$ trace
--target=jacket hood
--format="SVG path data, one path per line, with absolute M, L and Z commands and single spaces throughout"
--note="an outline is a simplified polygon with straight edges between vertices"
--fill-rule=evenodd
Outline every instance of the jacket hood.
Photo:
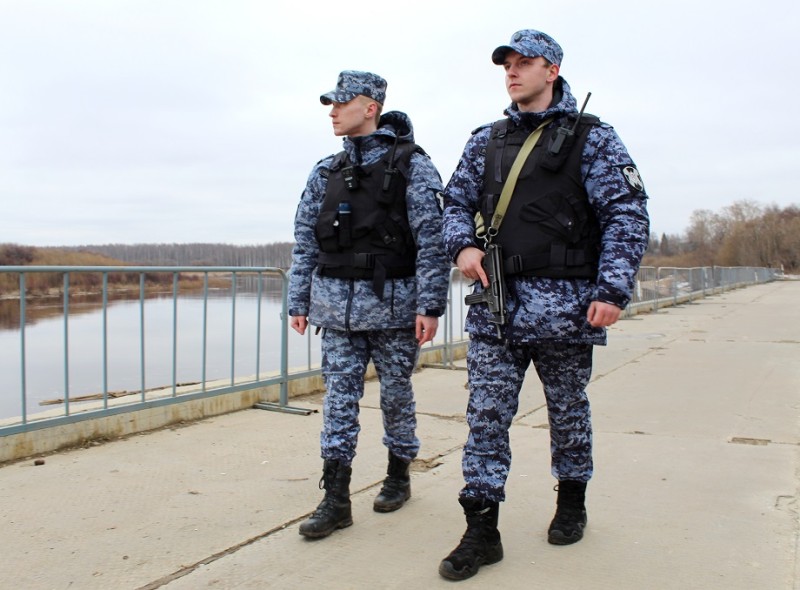
M 390 111 L 380 117 L 378 130 L 368 135 L 353 137 L 344 137 L 343 146 L 351 162 L 357 165 L 361 165 L 375 161 L 383 156 L 397 137 L 400 143 L 414 142 L 412 123 L 406 114 L 398 111 Z
M 405 113 L 398 111 L 390 111 L 381 115 L 376 134 L 390 134 L 393 141 L 395 135 L 402 142 L 414 142 L 413 127 L 409 117 Z
M 537 126 L 546 119 L 551 118 L 557 119 L 571 113 L 577 112 L 577 102 L 572 94 L 569 86 L 565 79 L 559 76 L 554 86 L 553 99 L 550 106 L 544 112 L 524 112 L 520 111 L 516 103 L 512 103 L 504 112 L 514 123 L 521 127 Z

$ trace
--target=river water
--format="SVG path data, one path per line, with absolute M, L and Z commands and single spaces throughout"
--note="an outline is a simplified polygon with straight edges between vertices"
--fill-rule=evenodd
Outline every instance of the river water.
M 103 392 L 103 318 L 101 301 L 96 298 L 85 298 L 71 302 L 65 339 L 62 299 L 27 304 L 25 332 L 25 370 L 26 412 L 31 414 L 51 408 L 41 402 L 65 398 L 65 347 L 68 354 L 69 398 Z M 234 305 L 230 290 L 210 291 L 207 301 L 206 340 L 206 380 L 230 379 L 232 372 L 239 377 L 256 375 L 258 296 L 254 293 L 238 293 Z M 109 302 L 107 308 L 107 388 L 109 392 L 142 390 L 141 368 L 140 301 L 123 299 Z M 173 378 L 173 302 L 171 293 L 149 297 L 144 302 L 144 339 L 145 389 L 170 386 Z M 10 418 L 22 415 L 22 351 L 18 301 L 0 301 L 0 371 L 5 385 L 0 393 L 0 418 Z M 177 299 L 177 335 L 176 374 L 178 383 L 193 383 L 202 381 L 204 301 L 202 295 L 182 294 Z M 262 376 L 280 368 L 281 294 L 268 292 L 261 295 L 259 372 Z M 319 339 L 302 337 L 289 328 L 289 368 L 319 364 Z

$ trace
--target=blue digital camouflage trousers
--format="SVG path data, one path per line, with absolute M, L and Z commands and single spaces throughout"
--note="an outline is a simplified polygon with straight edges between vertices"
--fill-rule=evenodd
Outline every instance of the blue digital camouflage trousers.
M 547 405 L 551 444 L 551 471 L 557 479 L 588 481 L 593 474 L 592 451 L 592 435 L 590 407 L 585 389 L 591 377 L 593 348 L 591 344 L 536 343 L 519 346 L 507 346 L 497 341 L 473 337 L 470 341 L 467 358 L 470 397 L 466 415 L 470 431 L 463 453 L 462 466 L 465 486 L 460 493 L 461 497 L 477 497 L 496 502 L 505 500 L 504 490 L 511 463 L 509 429 L 519 406 L 519 394 L 527 368 L 532 361 L 542 383 Z
M 323 402 L 323 429 L 321 433 L 321 455 L 324 460 L 335 460 L 350 466 L 355 456 L 359 431 L 359 403 L 364 393 L 364 377 L 368 362 L 372 360 L 380 382 L 380 402 L 384 428 L 383 443 L 392 454 L 405 461 L 414 460 L 421 445 L 415 433 L 417 424 L 411 378 L 419 353 L 414 327 L 410 328 L 348 332 L 330 329 L 324 330 L 322 338 L 322 371 L 327 391 Z

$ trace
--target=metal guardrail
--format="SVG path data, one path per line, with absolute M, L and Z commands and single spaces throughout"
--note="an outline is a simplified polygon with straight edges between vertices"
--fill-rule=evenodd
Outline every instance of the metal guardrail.
M 27 389 L 26 329 L 27 303 L 26 297 L 19 297 L 20 321 L 20 415 L 17 421 L 0 426 L 0 436 L 115 414 L 275 384 L 279 385 L 280 405 L 288 407 L 287 311 L 286 306 L 288 280 L 284 270 L 270 267 L 195 267 L 111 266 L 0 266 L 0 275 L 17 274 L 19 278 L 19 293 L 29 293 L 29 277 L 44 273 L 61 275 L 63 357 L 61 361 L 63 378 L 63 406 L 60 415 L 54 415 L 50 412 L 31 418 L 27 409 Z M 100 408 L 73 410 L 70 397 L 70 336 L 71 298 L 74 294 L 70 278 L 77 273 L 87 273 L 100 276 L 102 301 L 101 312 L 101 347 L 102 387 Z M 139 356 L 140 390 L 138 400 L 112 404 L 108 384 L 108 336 L 109 276 L 138 274 L 139 290 Z M 165 274 L 171 277 L 172 293 L 172 349 L 171 353 L 172 373 L 171 385 L 154 390 L 146 388 L 147 366 L 145 360 L 146 335 L 145 322 L 146 279 Z M 203 274 L 202 356 L 199 387 L 187 393 L 179 392 L 177 373 L 178 343 L 178 298 L 182 273 Z M 230 278 L 231 318 L 230 381 L 224 384 L 208 381 L 206 374 L 208 303 L 210 278 L 224 275 Z M 256 323 L 255 350 L 255 364 L 247 373 L 255 376 L 245 380 L 235 374 L 237 279 L 244 276 L 255 276 L 256 282 L 258 319 Z M 260 364 L 262 339 L 260 316 L 265 277 L 271 277 L 280 280 L 282 306 L 280 335 L 278 345 L 280 349 L 280 367 L 277 375 L 263 376 Z
M 27 310 L 26 297 L 19 297 L 20 325 L 20 400 L 21 414 L 18 419 L 0 421 L 0 437 L 89 419 L 273 385 L 279 385 L 279 400 L 277 404 L 262 402 L 256 407 L 308 413 L 304 410 L 288 406 L 288 382 L 319 373 L 320 369 L 312 364 L 312 345 L 309 331 L 306 367 L 290 371 L 288 365 L 288 318 L 287 303 L 288 277 L 282 269 L 270 267 L 199 267 L 103 266 L 2 266 L 0 270 L 0 279 L 7 275 L 18 275 L 20 293 L 28 293 L 29 276 L 41 273 L 62 274 L 63 354 L 62 364 L 64 399 L 62 410 L 58 415 L 30 416 L 27 410 L 26 314 Z M 102 393 L 99 407 L 74 409 L 70 401 L 70 334 L 69 330 L 71 285 L 70 277 L 76 273 L 99 274 L 102 293 Z M 627 316 L 689 301 L 744 286 L 774 280 L 780 273 L 775 269 L 747 267 L 702 267 L 694 268 L 642 267 L 638 272 L 633 299 L 625 312 Z M 108 332 L 109 277 L 117 273 L 139 275 L 139 366 L 141 390 L 135 400 L 111 400 L 108 389 Z M 160 274 L 172 276 L 172 382 L 156 393 L 146 389 L 147 371 L 145 352 L 147 337 L 145 332 L 144 309 L 147 277 Z M 176 365 L 178 352 L 178 298 L 182 273 L 203 274 L 203 310 L 201 375 L 199 386 L 185 392 L 178 382 Z M 225 383 L 209 382 L 206 377 L 208 277 L 220 275 L 231 277 L 231 318 L 230 379 Z M 442 363 L 430 366 L 455 369 L 455 350 L 468 339 L 463 329 L 466 312 L 464 297 L 470 290 L 469 284 L 454 267 L 451 271 L 447 312 L 443 318 L 437 339 L 425 349 L 441 350 Z M 237 277 L 255 276 L 258 302 L 258 318 L 255 338 L 256 360 L 245 376 L 235 362 L 236 328 Z M 280 350 L 279 368 L 267 376 L 263 375 L 259 360 L 263 334 L 260 328 L 261 304 L 265 277 L 280 280 L 281 306 L 280 327 L 277 346 Z M 275 345 L 275 335 L 270 335 L 270 344 Z
M 711 295 L 750 285 L 772 281 L 782 274 L 779 269 L 762 267 L 729 267 L 707 266 L 686 268 L 674 267 L 641 267 L 637 275 L 635 290 L 631 302 L 625 310 L 626 317 L 642 311 L 656 311 L 660 308 L 688 302 Z

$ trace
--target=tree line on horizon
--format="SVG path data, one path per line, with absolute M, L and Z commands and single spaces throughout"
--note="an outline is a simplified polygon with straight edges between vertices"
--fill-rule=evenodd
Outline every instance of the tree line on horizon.
M 800 206 L 763 205 L 743 199 L 717 212 L 703 209 L 692 212 L 688 229 L 682 234 L 651 235 L 643 265 L 666 267 L 730 266 L 750 266 L 779 268 L 792 273 L 800 271 Z M 165 243 L 115 244 L 51 247 L 34 247 L 15 244 L 0 244 L 0 265 L 111 265 L 122 264 L 148 266 L 198 266 L 275 267 L 287 270 L 291 265 L 292 242 L 276 242 L 266 244 L 244 245 L 209 243 L 169 244 Z
M 800 271 L 800 206 L 792 205 L 781 207 L 773 204 L 765 206 L 751 200 L 740 200 L 716 212 L 703 209 L 693 211 L 688 229 L 682 234 L 663 234 L 659 237 L 652 235 L 643 264 L 649 266 L 672 267 L 728 266 L 747 266 L 777 268 L 792 273 Z
M 96 253 L 83 250 L 73 252 L 58 248 L 40 248 L 15 244 L 0 244 L 0 266 L 65 266 L 82 267 L 105 266 L 121 266 L 121 261 Z M 63 292 L 63 273 L 45 272 L 29 274 L 26 278 L 25 289 L 27 295 L 48 295 L 55 296 Z M 84 292 L 96 292 L 100 290 L 102 277 L 97 273 L 74 272 L 70 276 L 70 286 Z M 0 297 L 10 296 L 19 297 L 21 287 L 19 277 L 12 273 L 0 273 Z M 114 287 L 131 285 L 139 286 L 139 274 L 121 272 L 108 274 L 108 283 Z M 172 280 L 169 274 L 145 273 L 145 281 L 148 286 L 169 286 Z M 193 281 L 200 283 L 197 277 L 182 277 L 182 282 Z M 0 318 L 0 322 L 7 318 Z
M 787 272 L 800 272 L 800 206 L 763 205 L 749 200 L 741 200 L 716 212 L 704 209 L 693 211 L 688 229 L 681 234 L 652 235 L 643 264 L 650 266 L 696 267 L 701 266 L 751 266 L 779 268 Z M 164 266 L 176 265 L 235 266 L 267 266 L 288 269 L 291 265 L 292 242 L 277 242 L 268 244 L 240 246 L 227 244 L 202 243 L 190 244 L 114 244 L 76 247 L 72 249 L 93 252 L 133 264 Z
M 238 245 L 214 243 L 198 243 L 178 244 L 158 243 L 87 245 L 60 248 L 66 251 L 88 251 L 112 258 L 128 264 L 147 266 L 204 266 L 275 267 L 287 270 L 291 264 L 291 254 L 294 243 L 288 242 L 276 242 L 267 244 L 249 245 Z
M 291 263 L 292 243 L 281 242 L 254 246 L 240 246 L 204 243 L 190 244 L 116 244 L 49 247 L 38 247 L 0 243 L 0 266 L 61 266 L 82 267 L 105 266 L 131 266 L 186 267 L 198 266 L 235 267 L 277 267 L 287 270 Z M 32 273 L 26 279 L 26 294 L 31 295 L 59 295 L 63 289 L 63 278 L 61 273 Z M 73 272 L 70 278 L 70 287 L 87 293 L 99 291 L 102 276 L 97 273 Z M 139 274 L 127 272 L 108 273 L 108 282 L 117 290 L 139 285 Z M 19 278 L 14 274 L 0 273 L 0 296 L 18 296 L 20 287 Z M 148 288 L 162 288 L 171 284 L 172 278 L 168 273 L 149 272 L 144 274 L 145 282 Z M 180 273 L 181 284 L 185 287 L 192 287 L 201 284 L 200 278 L 190 273 Z

